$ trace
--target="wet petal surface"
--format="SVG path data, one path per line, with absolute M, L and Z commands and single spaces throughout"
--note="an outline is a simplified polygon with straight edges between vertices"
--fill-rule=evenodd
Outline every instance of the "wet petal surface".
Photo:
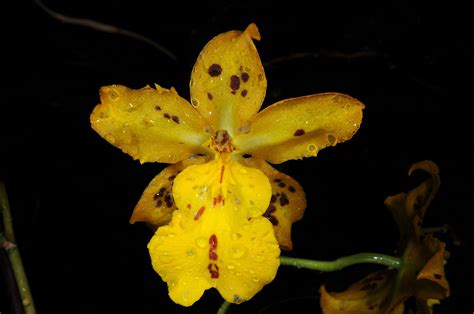
M 169 90 L 156 86 L 156 88 L 147 87 L 136 90 L 118 85 L 113 85 L 101 88 L 100 93 L 101 103 L 96 106 L 90 118 L 93 129 L 110 143 L 141 162 L 153 162 L 174 163 L 196 154 L 208 152 L 201 146 L 209 137 L 207 126 L 194 108 L 185 100 L 178 95 L 173 89 Z

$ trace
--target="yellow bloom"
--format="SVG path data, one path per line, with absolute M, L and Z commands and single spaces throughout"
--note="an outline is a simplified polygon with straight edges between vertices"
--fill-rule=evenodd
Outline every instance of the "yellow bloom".
M 351 138 L 361 124 L 363 104 L 344 94 L 328 93 L 283 100 L 258 113 L 266 93 L 266 80 L 263 68 L 252 39 L 259 40 L 260 35 L 255 24 L 250 24 L 245 31 L 230 31 L 217 36 L 209 42 L 201 53 L 193 69 L 190 84 L 191 104 L 179 96 L 173 88 L 169 90 L 158 86 L 134 90 L 118 85 L 103 87 L 100 92 L 101 104 L 97 105 L 91 116 L 92 127 L 108 141 L 141 162 L 173 163 L 154 178 L 141 197 L 131 217 L 131 222 L 142 221 L 159 228 L 148 245 L 154 268 L 168 285 L 170 297 L 177 303 L 188 306 L 198 300 L 206 289 L 215 287 L 228 302 L 239 303 L 249 299 L 274 278 L 279 264 L 280 248 L 291 249 L 291 224 L 302 217 L 306 204 L 304 191 L 294 179 L 277 171 L 266 162 L 279 163 L 289 160 L 316 155 L 319 150 Z
M 325 314 L 350 313 L 372 314 L 393 313 L 404 313 L 404 301 L 414 297 L 417 309 L 416 313 L 432 313 L 432 306 L 450 295 L 449 284 L 444 273 L 445 255 L 445 244 L 441 242 L 430 234 L 424 235 L 421 226 L 425 212 L 438 189 L 440 181 L 436 164 L 430 161 L 424 161 L 414 164 L 410 169 L 409 174 L 418 169 L 423 169 L 431 174 L 431 178 L 425 181 L 408 193 L 401 193 L 387 198 L 384 202 L 391 212 L 400 230 L 399 252 L 401 252 L 402 266 L 399 270 L 390 269 L 373 273 L 351 286 L 345 291 L 337 293 L 328 293 L 323 285 L 321 289 L 321 306 Z

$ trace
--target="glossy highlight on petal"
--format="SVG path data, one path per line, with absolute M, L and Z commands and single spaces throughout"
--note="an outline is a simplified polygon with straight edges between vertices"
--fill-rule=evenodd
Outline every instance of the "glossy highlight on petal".
M 194 108 L 185 100 L 178 95 L 174 89 L 169 90 L 156 86 L 156 88 L 147 87 L 136 90 L 118 85 L 113 85 L 100 88 L 101 103 L 95 107 L 90 119 L 93 129 L 110 143 L 141 162 L 155 162 L 174 163 L 187 158 L 193 155 L 207 152 L 201 145 L 210 137 L 206 132 L 207 126 Z
M 196 109 L 208 122 L 214 130 L 225 129 L 233 136 L 238 129 L 243 127 L 247 122 L 261 107 L 266 91 L 266 81 L 264 71 L 258 53 L 252 39 L 261 40 L 256 24 L 250 24 L 245 31 L 230 31 L 214 37 L 205 47 L 200 54 L 193 69 L 190 84 L 191 102 Z
M 350 139 L 359 128 L 362 118 L 363 104 L 350 96 L 336 93 L 325 93 L 283 100 L 268 107 L 256 115 L 252 122 L 248 133 L 235 136 L 234 141 L 236 148 L 273 163 L 280 163 L 292 159 L 314 156 L 322 149 Z

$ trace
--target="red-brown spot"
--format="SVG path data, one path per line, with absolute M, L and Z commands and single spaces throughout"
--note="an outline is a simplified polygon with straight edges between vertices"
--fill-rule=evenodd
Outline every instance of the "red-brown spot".
M 209 92 L 207 94 L 208 99 L 211 100 L 213 99 L 213 95 Z
M 281 206 L 284 206 L 289 204 L 289 200 L 287 196 L 283 191 L 280 196 L 280 197 L 279 201 Z
M 186 206 L 188 209 L 191 209 L 191 204 L 188 203 Z
M 223 179 L 223 178 L 225 167 L 223 164 L 221 167 L 220 179 L 219 182 L 222 183 Z
M 292 186 L 289 186 L 288 189 L 290 192 L 295 193 L 296 192 L 296 188 Z
M 230 78 L 230 86 L 233 91 L 235 91 L 239 89 L 240 87 L 240 78 L 236 75 L 232 75 Z
M 217 237 L 215 234 L 212 234 L 209 239 L 210 248 L 214 250 L 217 249 L 218 242 Z
M 178 117 L 174 115 L 171 117 L 174 122 L 178 124 L 180 123 L 180 121 Z
M 153 108 L 155 108 L 155 110 L 159 111 L 163 109 L 158 105 L 157 105 Z
M 305 134 L 305 133 L 304 129 L 297 129 L 294 134 L 294 136 L 301 136 Z
M 213 263 L 211 263 L 208 265 L 208 269 L 210 273 L 211 277 L 211 278 L 215 279 L 219 277 L 219 269 L 217 265 Z
M 205 211 L 205 207 L 203 205 L 196 213 L 194 217 L 194 221 L 195 220 L 197 221 L 201 216 L 204 212 Z M 188 204 L 189 206 L 189 208 L 191 208 L 190 204 Z
M 168 113 L 164 113 L 163 115 L 166 119 L 170 119 L 171 117 Z
M 218 204 L 222 203 L 224 206 L 224 199 L 222 195 L 220 193 L 218 196 L 213 198 L 213 208 Z
M 249 74 L 247 72 L 243 72 L 241 75 L 241 78 L 243 82 L 247 82 L 249 78 Z
M 284 187 L 287 185 L 283 182 L 279 182 L 278 185 L 278 186 L 283 188 Z
M 278 198 L 274 195 L 272 195 L 271 198 L 270 203 L 275 203 L 277 199 Z
M 265 212 L 262 216 L 268 219 L 274 226 L 278 225 L 278 219 L 273 215 L 271 214 L 274 213 L 276 211 L 276 207 L 272 204 L 271 203 Z
M 241 92 L 241 96 L 244 97 L 247 95 L 248 91 L 245 89 L 244 88 Z
M 442 279 L 442 275 L 437 273 L 434 274 L 435 279 L 439 280 Z
M 214 260 L 214 261 L 218 259 L 218 256 L 216 252 L 214 251 L 209 251 L 209 258 L 210 260 Z
M 212 77 L 214 77 L 219 76 L 222 72 L 222 67 L 218 64 L 213 64 L 209 67 L 208 72 L 208 74 Z
M 155 199 L 153 200 L 157 200 L 157 199 L 162 197 L 166 191 L 166 188 L 165 187 L 161 187 L 159 191 L 155 194 L 153 198 Z
M 163 200 L 158 200 L 156 204 L 156 207 L 161 207 L 163 202 L 161 201 Z

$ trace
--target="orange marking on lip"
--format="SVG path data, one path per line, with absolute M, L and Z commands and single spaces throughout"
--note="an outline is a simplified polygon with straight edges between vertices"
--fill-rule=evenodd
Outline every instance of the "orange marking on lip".
M 225 167 L 224 165 L 221 166 L 220 181 L 218 182 L 222 183 L 223 179 L 223 178 Z
M 196 213 L 194 217 L 194 220 L 198 220 L 204 212 L 205 208 L 203 205 Z

